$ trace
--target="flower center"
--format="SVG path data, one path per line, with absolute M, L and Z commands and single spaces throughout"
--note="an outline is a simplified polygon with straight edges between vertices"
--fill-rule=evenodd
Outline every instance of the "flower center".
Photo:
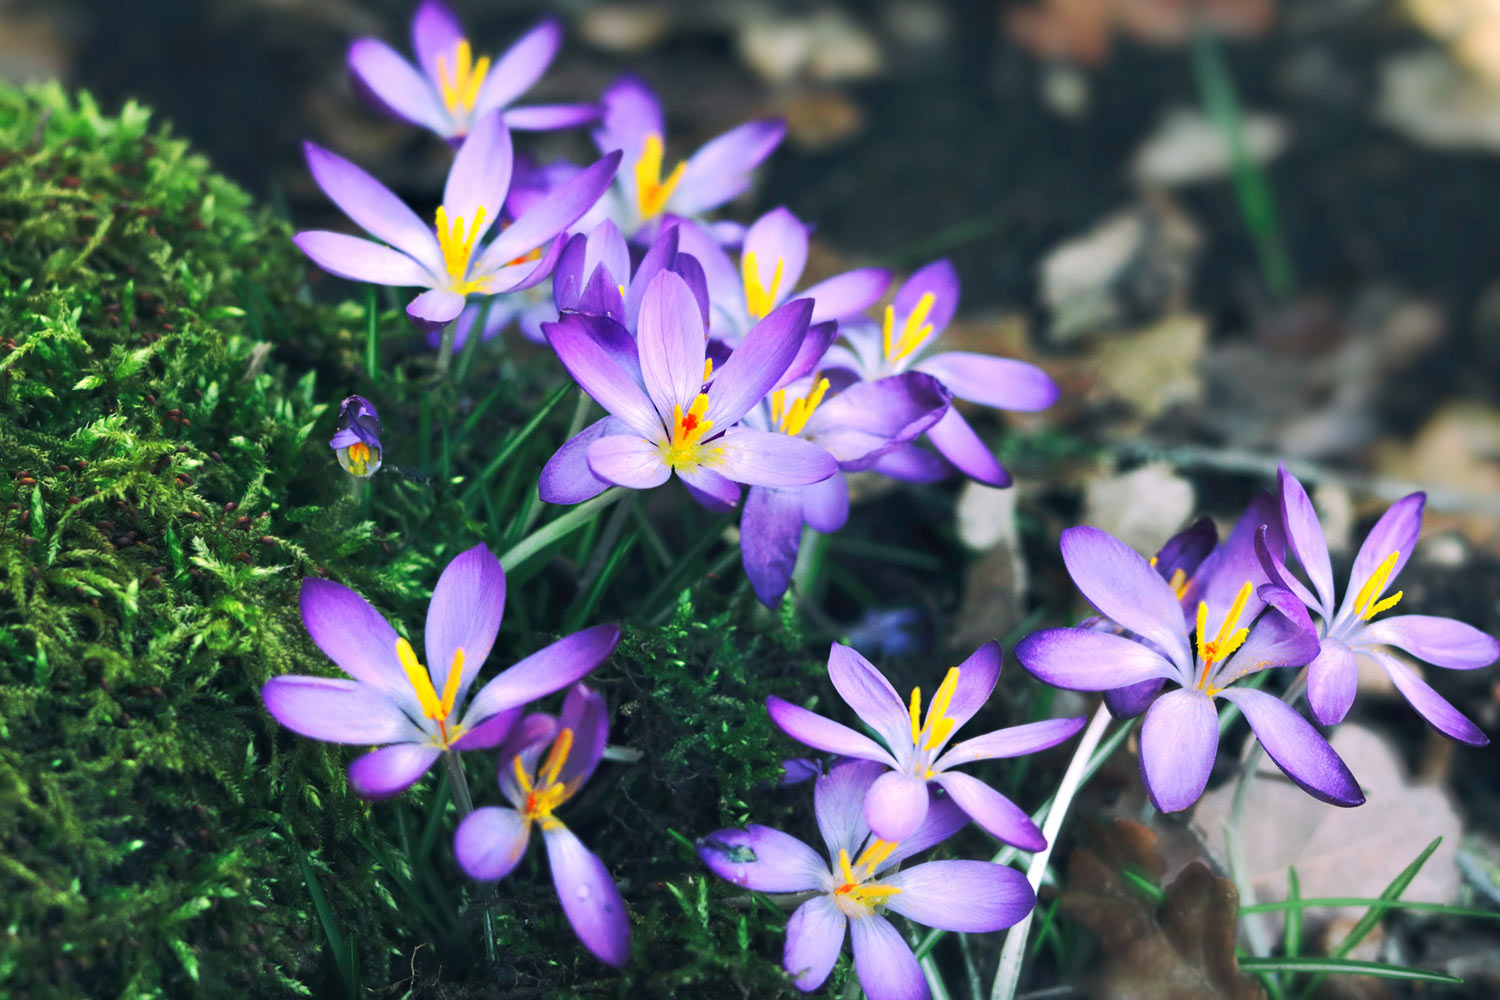
M 572 791 L 566 783 L 559 783 L 558 778 L 572 748 L 574 736 L 570 728 L 562 728 L 554 740 L 546 758 L 537 770 L 534 778 L 526 772 L 520 754 L 513 758 L 514 775 L 526 798 L 523 815 L 527 822 L 539 822 L 544 829 L 553 829 L 561 823 L 552 816 L 553 811 L 570 796 Z
M 885 359 L 893 362 L 902 360 L 914 352 L 933 331 L 933 325 L 926 321 L 936 301 L 935 293 L 925 292 L 920 298 L 916 306 L 906 318 L 898 335 L 895 329 L 895 312 L 893 304 L 886 307 L 883 324 L 883 344 Z
M 909 712 L 913 744 L 914 749 L 934 750 L 948 739 L 957 724 L 955 719 L 947 715 L 960 675 L 960 668 L 954 667 L 949 670 L 929 705 L 925 720 L 920 720 L 921 687 L 913 688 L 909 704 Z M 917 776 L 930 779 L 934 772 L 922 765 L 923 773 Z
M 1367 621 L 1376 615 L 1393 608 L 1401 599 L 1405 591 L 1399 591 L 1381 601 L 1380 596 L 1388 585 L 1400 555 L 1399 550 L 1390 553 L 1372 573 L 1355 597 L 1354 610 L 1357 616 Z
M 1242 586 L 1214 639 L 1207 639 L 1207 620 L 1208 608 L 1205 602 L 1199 601 L 1197 613 L 1197 652 L 1203 663 L 1197 688 L 1211 694 L 1216 693 L 1206 688 L 1207 680 L 1214 664 L 1228 659 L 1248 639 L 1249 627 L 1236 627 L 1253 590 L 1252 582 L 1247 580 Z
M 462 647 L 456 650 L 445 681 L 443 693 L 439 698 L 432 682 L 430 672 L 420 664 L 410 643 L 405 638 L 398 638 L 396 645 L 398 658 L 416 693 L 425 717 L 438 723 L 439 733 L 432 745 L 447 749 L 463 734 L 464 729 L 461 725 L 448 726 L 447 721 L 451 714 L 462 676 L 465 656 Z
M 437 56 L 438 81 L 444 103 L 450 113 L 468 112 L 472 111 L 490 67 L 490 57 L 481 57 L 476 63 L 473 59 L 471 45 L 467 39 L 461 39 L 456 44 L 451 67 L 448 58 L 443 55 Z
M 702 463 L 700 443 L 713 427 L 715 422 L 704 417 L 709 405 L 707 393 L 700 392 L 685 414 L 680 404 L 674 405 L 674 419 L 670 441 L 660 447 L 663 462 L 674 469 L 695 466 Z
M 751 317 L 758 320 L 765 317 L 774 307 L 784 268 L 784 259 L 778 256 L 769 286 L 762 285 L 755 251 L 746 251 L 742 257 L 742 275 L 747 311 Z
M 780 432 L 790 435 L 797 435 L 804 429 L 808 421 L 821 403 L 830 385 L 828 378 L 820 378 L 811 392 L 805 397 L 795 399 L 788 408 L 786 404 L 786 390 L 780 388 L 771 394 L 772 411 L 772 422 Z
M 436 233 L 447 273 L 451 283 L 450 288 L 455 294 L 466 295 L 473 292 L 487 292 L 489 287 L 489 278 L 467 279 L 468 270 L 486 214 L 485 208 L 481 205 L 476 210 L 473 223 L 466 228 L 463 217 L 456 217 L 450 221 L 445 208 L 440 206 L 436 212 Z
M 337 455 L 343 468 L 354 476 L 363 478 L 372 474 L 378 468 L 380 459 L 378 449 L 373 449 L 361 440 L 338 450 Z
M 664 147 L 662 137 L 657 133 L 647 135 L 641 154 L 634 167 L 639 214 L 643 220 L 649 220 L 662 212 L 685 172 L 687 165 L 686 161 L 678 163 L 669 176 L 663 181 L 661 175 Z
M 891 897 L 903 891 L 898 887 L 885 885 L 870 880 L 874 869 L 896 849 L 898 843 L 876 839 L 871 842 L 852 866 L 847 849 L 840 849 L 839 860 L 842 883 L 833 888 L 834 901 L 848 917 L 866 917 L 871 915 Z

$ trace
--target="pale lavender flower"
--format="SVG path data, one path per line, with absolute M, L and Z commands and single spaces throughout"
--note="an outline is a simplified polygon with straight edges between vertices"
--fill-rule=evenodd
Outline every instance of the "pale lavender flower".
M 1412 554 L 1420 532 L 1426 494 L 1413 492 L 1390 507 L 1367 535 L 1355 559 L 1342 602 L 1336 605 L 1331 564 L 1320 521 L 1302 484 L 1282 465 L 1279 470 L 1281 509 L 1288 545 L 1312 583 L 1311 592 L 1286 566 L 1273 550 L 1262 549 L 1263 563 L 1274 579 L 1320 617 L 1316 627 L 1321 647 L 1308 669 L 1308 702 L 1317 720 L 1327 726 L 1343 720 L 1355 697 L 1360 660 L 1382 669 L 1414 709 L 1439 732 L 1465 743 L 1482 746 L 1490 742 L 1483 732 L 1388 650 L 1393 646 L 1437 667 L 1466 670 L 1488 666 L 1500 656 L 1500 642 L 1472 626 L 1450 618 L 1424 615 L 1398 615 L 1375 622 L 1374 617 L 1397 606 L 1404 592 L 1385 595 Z
M 512 807 L 480 807 L 463 820 L 455 833 L 454 850 L 459 863 L 472 878 L 490 882 L 506 876 L 523 858 L 533 826 L 540 828 L 558 897 L 577 936 L 593 955 L 614 966 L 624 966 L 629 956 L 629 922 L 624 902 L 604 865 L 557 817 L 554 811 L 573 797 L 593 773 L 603 755 L 608 733 L 608 714 L 603 698 L 580 683 L 568 693 L 559 718 L 537 713 L 525 718 L 501 752 L 500 789 Z
M 909 836 L 897 844 L 877 837 L 866 825 L 863 802 L 881 776 L 881 766 L 865 760 L 838 764 L 815 783 L 816 820 L 828 853 L 828 861 L 798 838 L 761 825 L 721 830 L 699 841 L 698 854 L 713 872 L 735 885 L 766 893 L 809 893 L 811 897 L 799 905 L 788 921 L 783 965 L 801 991 L 813 991 L 825 981 L 836 963 L 846 934 L 851 938 L 856 974 L 869 1000 L 923 1000 L 931 995 L 913 950 L 885 913 L 899 914 L 918 924 L 963 933 L 982 933 L 1008 928 L 1031 912 L 1037 898 L 1022 873 L 993 862 L 970 860 L 929 861 L 899 870 L 900 863 L 948 838 L 966 823 L 968 817 L 948 800 L 938 798 Z
M 414 66 L 383 41 L 372 38 L 357 39 L 348 50 L 348 65 L 358 88 L 390 115 L 427 128 L 451 142 L 461 142 L 488 113 L 505 110 L 507 128 L 522 130 L 556 130 L 584 124 L 598 119 L 601 109 L 597 104 L 573 104 L 509 108 L 511 104 L 538 81 L 552 61 L 562 40 L 562 25 L 552 17 L 540 21 L 492 63 L 490 56 L 475 58 L 471 44 L 450 8 L 438 0 L 425 0 L 415 11 L 411 27 L 412 47 L 419 65 Z
M 773 695 L 766 702 L 771 718 L 785 733 L 807 746 L 848 757 L 872 761 L 888 769 L 874 781 L 864 805 L 865 820 L 881 839 L 899 841 L 911 837 L 929 808 L 930 784 L 944 789 L 961 810 L 996 838 L 1027 850 L 1037 851 L 1046 845 L 1041 833 L 1025 812 L 987 784 L 953 768 L 980 760 L 1014 757 L 1037 752 L 1069 739 L 1083 726 L 1084 718 L 1054 719 L 993 731 L 946 748 L 955 731 L 978 712 L 994 689 L 1002 666 L 999 642 L 985 643 L 961 665 L 949 669 L 922 718 L 920 688 L 914 689 L 909 702 L 904 702 L 884 675 L 852 648 L 833 643 L 828 661 L 829 677 L 842 698 L 885 744 Z
M 395 795 L 415 782 L 443 752 L 495 747 L 504 739 L 526 703 L 570 685 L 602 663 L 614 649 L 621 635 L 616 625 L 600 625 L 557 640 L 493 678 L 470 700 L 467 696 L 495 641 L 503 613 L 506 580 L 499 560 L 482 544 L 457 555 L 443 571 L 429 603 L 425 632 L 428 667 L 421 666 L 412 647 L 362 596 L 339 584 L 311 577 L 303 581 L 300 604 L 303 621 L 313 641 L 350 679 L 294 675 L 272 677 L 261 689 L 266 708 L 281 724 L 302 735 L 327 742 L 381 747 L 353 761 L 348 774 L 356 792 L 371 799 Z
M 423 330 L 441 329 L 459 316 L 469 295 L 491 295 L 520 290 L 543 281 L 551 272 L 564 245 L 560 234 L 598 199 L 619 164 L 618 152 L 605 157 L 521 216 L 485 246 L 480 242 L 500 215 L 510 181 L 512 158 L 510 134 L 496 111 L 481 119 L 454 159 L 436 217 L 436 229 L 428 226 L 398 197 L 357 166 L 311 143 L 305 144 L 309 167 L 321 189 L 354 221 L 382 243 L 330 231 L 299 232 L 293 240 L 322 269 L 349 280 L 427 289 L 407 306 L 408 317 Z
M 336 433 L 329 443 L 341 467 L 355 477 L 363 479 L 373 475 L 381 467 L 383 454 L 380 437 L 382 425 L 375 407 L 364 397 L 352 395 L 341 401 Z

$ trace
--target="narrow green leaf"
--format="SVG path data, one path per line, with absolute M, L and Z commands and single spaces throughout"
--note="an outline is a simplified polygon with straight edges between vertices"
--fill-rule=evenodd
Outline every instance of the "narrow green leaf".
M 1457 985 L 1464 981 L 1460 978 L 1441 973 L 1376 962 L 1344 959 L 1309 957 L 1290 958 L 1286 957 L 1258 958 L 1245 957 L 1238 960 L 1242 971 L 1257 974 L 1270 972 L 1303 973 L 1316 973 L 1315 983 L 1328 974 L 1368 975 L 1380 978 Z
M 1284 932 L 1284 950 L 1286 957 L 1298 958 L 1302 936 L 1302 911 L 1300 907 L 1293 906 L 1287 910 Z M 1300 899 L 1300 882 L 1294 866 L 1288 868 L 1288 900 L 1294 902 Z
M 510 436 L 491 461 L 466 488 L 462 496 L 463 502 L 468 503 L 510 459 L 519 447 L 532 435 L 551 412 L 573 389 L 572 383 L 556 389 L 538 409 L 529 421 Z

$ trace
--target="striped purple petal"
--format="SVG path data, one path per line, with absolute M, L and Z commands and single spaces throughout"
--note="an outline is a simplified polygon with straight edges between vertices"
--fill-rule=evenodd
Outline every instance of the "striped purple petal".
M 621 967 L 628 961 L 630 936 L 628 917 L 623 900 L 603 863 L 564 826 L 558 824 L 542 828 L 555 888 L 566 915 L 579 939 L 592 954 L 613 967 Z
M 1351 772 L 1323 737 L 1310 723 L 1280 699 L 1265 692 L 1249 688 L 1237 688 L 1224 691 L 1222 696 L 1239 706 L 1267 754 L 1292 781 L 1319 800 L 1335 805 L 1348 807 L 1362 804 L 1366 800 Z
M 1143 781 L 1152 802 L 1161 812 L 1175 812 L 1186 808 L 1198 800 L 1206 786 L 1216 756 L 1219 738 L 1218 717 L 1211 698 L 1198 690 L 1180 689 L 1167 693 L 1156 699 L 1146 713 L 1140 735 L 1140 758 Z
M 448 674 L 459 653 L 463 655 L 461 679 L 452 704 L 461 706 L 472 682 L 488 658 L 502 620 L 506 592 L 505 575 L 499 561 L 483 543 L 456 555 L 443 570 L 429 603 L 424 632 L 427 665 L 434 689 L 439 692 L 447 691 Z
M 454 854 L 460 865 L 471 878 L 482 881 L 496 881 L 509 873 L 523 859 L 529 838 L 530 825 L 517 810 L 499 807 L 481 807 L 460 822 L 454 837 Z
M 824 983 L 837 962 L 849 921 L 829 895 L 823 894 L 806 901 L 797 908 L 787 922 L 783 966 L 798 989 L 808 993 Z
M 552 17 L 545 17 L 512 45 L 495 61 L 476 98 L 474 110 L 476 115 L 509 105 L 538 82 L 553 60 L 562 40 L 563 31 L 560 22 Z
M 801 840 L 769 827 L 752 824 L 745 828 L 720 830 L 698 841 L 697 852 L 706 865 L 718 876 L 736 885 L 762 892 L 803 892 L 820 888 L 828 878 L 827 862 Z
M 1014 924 L 1031 912 L 1037 897 L 1023 874 L 1005 865 L 975 860 L 946 860 L 923 863 L 885 877 L 882 882 L 902 890 L 887 900 L 886 908 L 923 926 L 965 933 L 980 933 L 1001 930 Z
M 427 744 L 413 743 L 398 743 L 372 751 L 357 758 L 350 764 L 348 773 L 351 786 L 362 797 L 373 800 L 387 799 L 400 793 L 420 779 L 438 758 L 441 752 L 438 748 Z

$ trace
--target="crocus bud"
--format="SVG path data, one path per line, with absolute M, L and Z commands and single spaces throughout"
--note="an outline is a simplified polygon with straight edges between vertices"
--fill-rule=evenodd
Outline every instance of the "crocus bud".
M 342 468 L 357 478 L 366 478 L 374 474 L 381 466 L 382 452 L 380 440 L 381 422 L 373 405 L 362 396 L 352 395 L 343 400 L 340 406 L 337 432 L 329 442 Z

